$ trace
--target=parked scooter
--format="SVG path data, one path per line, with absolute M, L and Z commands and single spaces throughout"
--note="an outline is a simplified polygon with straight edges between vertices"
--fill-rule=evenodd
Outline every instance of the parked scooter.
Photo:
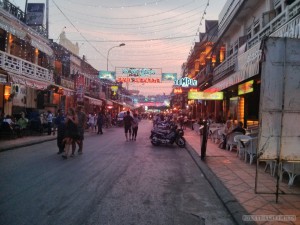
M 179 147 L 184 148 L 186 143 L 186 141 L 183 136 L 184 133 L 182 129 L 177 129 L 177 125 L 175 125 L 171 127 L 171 128 L 167 133 L 165 132 L 155 131 L 151 131 L 151 141 L 152 145 L 157 146 L 161 144 L 172 144 L 175 142 Z
M 154 127 L 151 131 L 150 139 L 152 138 L 154 134 L 158 133 L 163 134 L 168 134 L 173 126 L 177 125 L 176 124 L 172 122 L 162 122 L 164 123 L 159 123 L 154 126 Z

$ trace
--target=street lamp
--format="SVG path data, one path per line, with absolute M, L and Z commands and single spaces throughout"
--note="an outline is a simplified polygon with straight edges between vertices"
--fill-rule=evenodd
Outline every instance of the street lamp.
M 107 70 L 108 72 L 108 68 L 109 54 L 110 52 L 113 48 L 125 46 L 125 43 L 122 43 L 116 46 L 111 47 L 108 51 L 107 56 Z

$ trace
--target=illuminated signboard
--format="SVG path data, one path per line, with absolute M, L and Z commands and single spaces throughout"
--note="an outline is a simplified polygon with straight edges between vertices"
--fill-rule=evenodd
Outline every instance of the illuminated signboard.
M 173 81 L 177 79 L 177 73 L 162 73 L 162 81 Z
M 115 81 L 116 77 L 116 73 L 112 71 L 99 71 L 99 73 L 98 77 L 101 79 L 108 79 L 114 81 Z
M 252 80 L 247 82 L 246 82 L 240 85 L 238 85 L 238 95 L 241 95 L 252 92 L 254 91 L 253 86 L 254 81 Z
M 189 92 L 198 92 L 198 88 L 191 88 L 190 87 Z
M 182 78 L 177 80 L 174 80 L 174 85 L 179 86 L 185 87 L 194 86 L 196 87 L 197 85 L 197 80 L 194 80 L 187 77 Z
M 174 94 L 179 94 L 183 93 L 183 90 L 180 88 L 174 88 Z
M 212 93 L 206 92 L 188 92 L 188 99 L 193 100 L 223 100 L 223 92 L 216 92 Z
M 134 83 L 159 83 L 162 81 L 158 78 L 140 78 L 134 77 L 136 78 L 128 77 L 119 77 L 115 80 L 118 82 L 127 83 L 131 83 L 129 82 Z
M 126 68 L 122 69 L 122 74 L 125 74 L 129 76 L 138 77 L 138 76 L 143 77 L 153 75 L 157 74 L 156 73 L 156 71 L 152 69 L 142 68 Z

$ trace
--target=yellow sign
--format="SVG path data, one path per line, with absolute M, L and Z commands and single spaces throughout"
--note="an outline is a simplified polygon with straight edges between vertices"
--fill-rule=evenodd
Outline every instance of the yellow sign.
M 254 88 L 253 90 L 253 85 L 254 81 L 252 80 L 249 81 L 244 83 L 240 85 L 238 85 L 238 95 L 242 95 L 248 93 L 253 92 Z
M 193 100 L 223 100 L 223 92 L 216 92 L 212 93 L 208 92 L 188 92 L 188 99 Z
M 114 92 L 117 92 L 118 90 L 118 86 L 111 86 L 111 90 Z

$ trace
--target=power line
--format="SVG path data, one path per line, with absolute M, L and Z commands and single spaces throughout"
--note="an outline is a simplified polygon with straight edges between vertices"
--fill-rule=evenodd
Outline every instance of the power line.
M 78 11 L 70 10 L 70 6 L 69 8 L 65 8 L 66 9 L 70 12 L 74 12 L 76 14 L 85 15 L 89 17 L 105 19 L 110 20 L 125 20 L 127 19 L 132 20 L 144 18 L 152 17 L 164 14 L 175 11 L 176 10 L 182 8 L 191 4 L 195 2 L 195 0 L 193 0 L 189 2 L 179 6 L 171 9 L 169 10 L 154 14 L 144 16 L 134 17 L 118 17 L 120 18 L 114 17 L 104 17 L 94 16 L 90 14 L 84 14 L 81 10 L 80 12 Z M 65 7 L 61 7 L 63 8 Z
M 166 0 L 158 0 L 150 2 L 146 2 L 142 4 L 127 5 L 119 6 L 115 6 L 99 5 L 101 4 L 97 5 L 85 4 L 80 4 L 80 3 L 69 0 L 66 0 L 72 3 L 75 3 L 81 5 L 93 7 L 97 7 L 109 9 L 122 9 L 127 8 L 140 7 L 144 7 L 144 6 L 156 4 L 156 5 L 160 2 L 162 2 Z
M 85 37 L 77 28 L 72 22 L 64 13 L 58 6 L 54 0 L 52 0 L 52 1 L 57 8 L 68 21 L 80 35 L 87 43 L 89 43 L 90 46 L 104 58 L 106 59 L 106 57 L 96 48 L 88 41 Z
M 122 23 L 121 25 L 124 26 L 139 26 L 146 24 L 153 24 L 174 18 L 178 19 L 179 20 L 183 20 L 179 18 L 180 16 L 188 14 L 188 16 L 184 18 L 190 18 L 196 15 L 199 15 L 199 11 L 198 11 L 194 14 L 190 14 L 190 13 L 199 9 L 202 8 L 203 4 L 199 7 L 193 8 L 193 9 L 176 15 L 161 19 L 157 20 L 152 20 L 148 22 L 138 23 Z M 84 20 L 81 16 L 80 21 L 83 22 L 94 24 L 99 24 L 99 21 L 95 20 L 96 19 L 90 20 Z M 120 23 L 105 23 L 101 22 L 102 25 L 121 26 L 120 25 Z M 75 16 L 70 16 L 78 19 L 78 15 L 73 15 Z M 159 26 L 160 24 L 156 25 Z M 90 18 L 90 16 L 87 17 Z M 145 27 L 147 27 L 146 25 Z

